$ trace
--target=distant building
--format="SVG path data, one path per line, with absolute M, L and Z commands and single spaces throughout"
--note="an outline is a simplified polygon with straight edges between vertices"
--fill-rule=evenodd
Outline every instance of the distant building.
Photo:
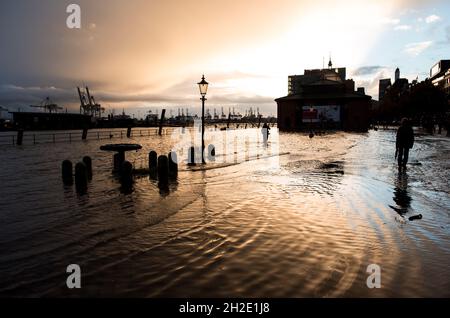
M 409 80 L 405 78 L 401 78 L 400 74 L 400 69 L 396 67 L 394 79 L 394 83 L 392 85 L 391 80 L 392 79 L 381 79 L 379 82 L 379 101 L 382 102 L 384 98 L 390 89 L 394 89 L 401 93 L 402 93 L 406 92 L 409 88 L 410 87 Z
M 400 81 L 400 70 L 398 67 L 395 72 L 395 81 L 396 83 L 399 79 Z
M 439 60 L 430 70 L 430 79 L 433 84 L 434 85 L 438 87 L 446 93 L 449 98 L 450 95 L 449 89 L 450 83 L 450 72 L 449 74 L 450 66 L 450 60 Z
M 332 68 L 331 59 L 327 69 L 305 70 L 303 75 L 288 76 L 288 94 L 287 96 L 276 99 L 278 111 L 278 127 L 282 130 L 299 130 L 317 127 L 358 131 L 364 131 L 368 130 L 371 109 L 372 105 L 370 96 L 366 95 L 363 88 L 356 90 L 354 81 L 350 79 L 346 79 L 346 68 Z
M 333 69 L 329 68 L 330 69 L 321 69 L 305 70 L 303 75 L 296 75 L 288 76 L 288 95 L 293 95 L 301 93 L 302 87 L 306 84 L 311 83 L 323 78 L 324 79 L 335 81 L 345 81 L 346 77 L 346 68 L 337 68 Z
M 444 75 L 444 90 L 447 95 L 447 96 L 450 101 L 450 68 L 449 71 L 448 69 Z
M 409 80 L 405 78 L 400 78 L 391 86 L 398 87 L 402 93 L 407 90 L 408 90 L 409 86 Z
M 381 79 L 379 82 L 379 101 L 383 100 L 384 97 L 386 93 L 388 88 L 392 85 L 390 77 L 389 79 Z
M 80 129 L 91 126 L 92 122 L 91 120 L 92 116 L 88 115 L 72 113 L 59 113 L 37 112 L 10 112 L 13 116 L 14 127 L 21 128 L 27 130 L 61 130 Z

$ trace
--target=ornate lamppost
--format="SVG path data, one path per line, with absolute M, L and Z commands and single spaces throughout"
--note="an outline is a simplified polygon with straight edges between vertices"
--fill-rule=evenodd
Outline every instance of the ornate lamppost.
M 205 96 L 206 96 L 208 88 L 209 83 L 205 81 L 205 77 L 203 74 L 202 79 L 199 83 L 198 83 L 201 96 L 202 106 L 202 128 L 201 132 L 202 138 L 201 155 L 202 159 L 202 163 L 205 164 L 204 154 L 205 148 L 204 138 L 205 124 L 205 101 L 207 100 Z

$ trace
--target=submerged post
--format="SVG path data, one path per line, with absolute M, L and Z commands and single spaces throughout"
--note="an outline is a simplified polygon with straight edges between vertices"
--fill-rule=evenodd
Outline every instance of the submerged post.
M 152 178 L 156 178 L 157 174 L 158 160 L 158 156 L 156 152 L 154 151 L 150 151 L 149 156 L 149 167 L 150 177 Z
M 131 185 L 133 182 L 133 168 L 132 164 L 128 161 L 124 161 L 121 167 L 120 172 L 120 181 L 123 187 L 124 186 L 131 186 Z
M 168 156 L 169 164 L 169 176 L 173 178 L 177 176 L 178 172 L 178 162 L 177 155 L 175 151 L 171 151 Z
M 84 156 L 82 160 L 83 162 L 86 166 L 87 171 L 88 179 L 91 180 L 93 175 L 92 170 L 92 159 L 88 156 Z
M 17 140 L 16 145 L 17 145 L 21 146 L 23 143 L 24 130 L 23 129 L 19 129 L 17 132 Z
M 193 146 L 189 148 L 188 159 L 188 166 L 194 166 L 196 165 L 195 158 L 195 146 L 194 148 Z
M 167 156 L 163 155 L 162 155 L 158 157 L 158 177 L 159 185 L 162 186 L 166 185 L 168 184 L 169 170 L 169 161 Z
M 73 166 L 71 161 L 69 160 L 64 160 L 62 163 L 62 177 L 64 185 L 72 185 L 73 183 Z
M 88 177 L 86 165 L 82 162 L 80 162 L 76 164 L 75 169 L 75 179 L 76 189 L 78 193 L 82 194 L 86 193 L 87 189 L 88 181 Z
M 119 152 L 113 155 L 115 156 L 113 157 L 114 161 L 114 170 L 115 172 L 119 172 L 121 170 L 123 162 L 125 161 L 125 156 L 124 152 Z
M 86 140 L 87 138 L 88 129 L 86 127 L 84 128 L 83 129 L 82 136 L 82 140 Z
M 166 111 L 166 109 L 163 109 L 162 112 L 160 120 L 159 127 L 158 135 L 160 136 L 162 135 L 162 131 L 164 119 Z

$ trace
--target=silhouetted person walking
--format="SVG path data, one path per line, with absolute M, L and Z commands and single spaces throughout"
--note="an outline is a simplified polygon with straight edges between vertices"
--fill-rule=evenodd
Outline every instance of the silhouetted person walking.
M 401 124 L 397 132 L 396 143 L 396 156 L 398 160 L 399 169 L 406 166 L 409 156 L 409 150 L 413 147 L 414 141 L 414 133 L 410 123 L 408 119 L 403 118 Z
M 268 141 L 268 140 L 270 133 L 270 128 L 268 124 L 266 123 L 264 123 L 263 127 L 262 125 L 262 130 L 261 130 L 263 137 L 263 141 L 265 145 Z

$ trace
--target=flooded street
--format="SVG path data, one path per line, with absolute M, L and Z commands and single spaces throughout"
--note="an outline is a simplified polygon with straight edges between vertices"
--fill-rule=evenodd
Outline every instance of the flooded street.
M 217 160 L 224 158 L 233 165 L 211 164 L 212 169 L 188 169 L 182 161 L 177 181 L 170 184 L 169 192 L 160 192 L 156 182 L 143 175 L 136 179 L 132 193 L 124 194 L 112 172 L 112 154 L 98 150 L 100 146 L 111 141 L 96 141 L 0 147 L 1 168 L 0 176 L 0 296 L 21 296 L 206 297 L 450 297 L 450 138 L 417 134 L 407 172 L 399 172 L 394 159 L 396 132 L 386 130 L 364 134 L 336 133 L 309 138 L 305 134 L 272 133 L 268 155 L 258 158 L 251 155 L 265 149 L 261 140 L 226 146 L 216 143 Z M 67 158 L 76 163 L 85 155 L 92 156 L 94 175 L 86 196 L 77 195 L 73 186 L 64 186 L 61 179 L 61 162 Z M 167 136 L 136 137 L 126 141 L 142 144 L 143 150 L 126 155 L 136 168 L 147 168 L 149 150 L 167 154 L 179 140 Z M 79 263 L 82 273 L 82 288 L 75 291 L 66 288 L 66 266 Z M 368 289 L 366 269 L 371 263 L 381 266 L 381 289 Z M 242 137 L 256 130 L 241 130 L 236 131 Z M 410 222 L 409 218 L 422 213 L 423 219 Z M 178 156 L 184 160 L 187 155 L 185 151 Z

